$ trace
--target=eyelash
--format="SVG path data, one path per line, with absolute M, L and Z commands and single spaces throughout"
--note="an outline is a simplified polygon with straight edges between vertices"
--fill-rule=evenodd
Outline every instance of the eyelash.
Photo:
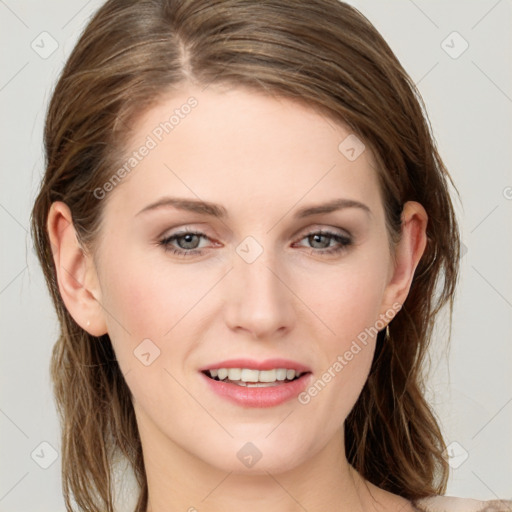
M 348 236 L 324 230 L 318 230 L 307 234 L 300 239 L 299 242 L 306 238 L 318 235 L 326 236 L 340 244 L 339 246 L 326 249 L 317 249 L 311 248 L 310 254 L 332 255 L 335 254 L 340 253 L 345 250 L 352 244 L 352 239 Z M 163 247 L 165 251 L 181 257 L 186 257 L 194 255 L 200 255 L 203 251 L 200 249 L 192 249 L 188 250 L 175 248 L 169 245 L 175 240 L 190 235 L 196 235 L 205 238 L 209 238 L 203 233 L 198 231 L 191 230 L 187 231 L 182 231 L 166 237 L 159 241 L 159 245 Z

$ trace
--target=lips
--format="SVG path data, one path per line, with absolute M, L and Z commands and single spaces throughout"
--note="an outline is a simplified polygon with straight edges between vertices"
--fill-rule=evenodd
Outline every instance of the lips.
M 305 388 L 311 375 L 310 369 L 302 364 L 293 361 L 281 359 L 273 359 L 261 361 L 242 359 L 222 361 L 201 369 L 202 376 L 211 391 L 222 397 L 242 406 L 249 407 L 269 407 L 278 405 L 295 397 Z

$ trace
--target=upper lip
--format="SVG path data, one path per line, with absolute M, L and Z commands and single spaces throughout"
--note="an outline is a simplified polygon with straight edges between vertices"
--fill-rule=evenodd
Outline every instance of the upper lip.
M 239 358 L 237 359 L 232 359 L 213 363 L 199 369 L 203 372 L 209 370 L 223 368 L 243 368 L 259 370 L 270 370 L 280 368 L 291 369 L 301 373 L 311 372 L 310 368 L 295 361 L 279 358 L 266 359 L 258 361 L 258 360 L 243 358 Z

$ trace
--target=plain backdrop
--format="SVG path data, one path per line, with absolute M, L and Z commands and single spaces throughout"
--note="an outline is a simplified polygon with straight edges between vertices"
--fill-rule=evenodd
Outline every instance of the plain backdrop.
M 461 260 L 461 281 L 454 312 L 453 333 L 449 351 L 445 343 L 448 325 L 441 323 L 432 350 L 427 392 L 442 425 L 452 471 L 447 494 L 481 499 L 512 498 L 512 269 L 512 2 L 508 0 L 361 0 L 351 2 L 376 25 L 420 89 L 428 111 L 440 151 L 458 187 L 461 200 L 456 202 L 463 234 L 464 254 Z M 0 455 L 0 512 L 23 512 L 64 511 L 60 483 L 59 428 L 49 377 L 50 353 L 59 328 L 29 234 L 29 215 L 44 166 L 42 134 L 45 113 L 51 92 L 64 63 L 85 24 L 102 2 L 98 0 L 0 0 L 0 63 L 1 150 L 0 181 L 0 330 L 1 334 Z

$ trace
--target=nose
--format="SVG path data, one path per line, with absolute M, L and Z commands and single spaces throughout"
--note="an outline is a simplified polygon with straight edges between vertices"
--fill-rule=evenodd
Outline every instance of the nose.
M 284 266 L 280 264 L 270 255 L 269 251 L 264 251 L 255 261 L 249 263 L 242 258 L 235 254 L 232 269 L 225 284 L 226 288 L 225 320 L 230 329 L 237 331 L 244 331 L 254 338 L 262 340 L 273 339 L 281 337 L 292 329 L 296 318 L 296 298 L 290 288 Z

